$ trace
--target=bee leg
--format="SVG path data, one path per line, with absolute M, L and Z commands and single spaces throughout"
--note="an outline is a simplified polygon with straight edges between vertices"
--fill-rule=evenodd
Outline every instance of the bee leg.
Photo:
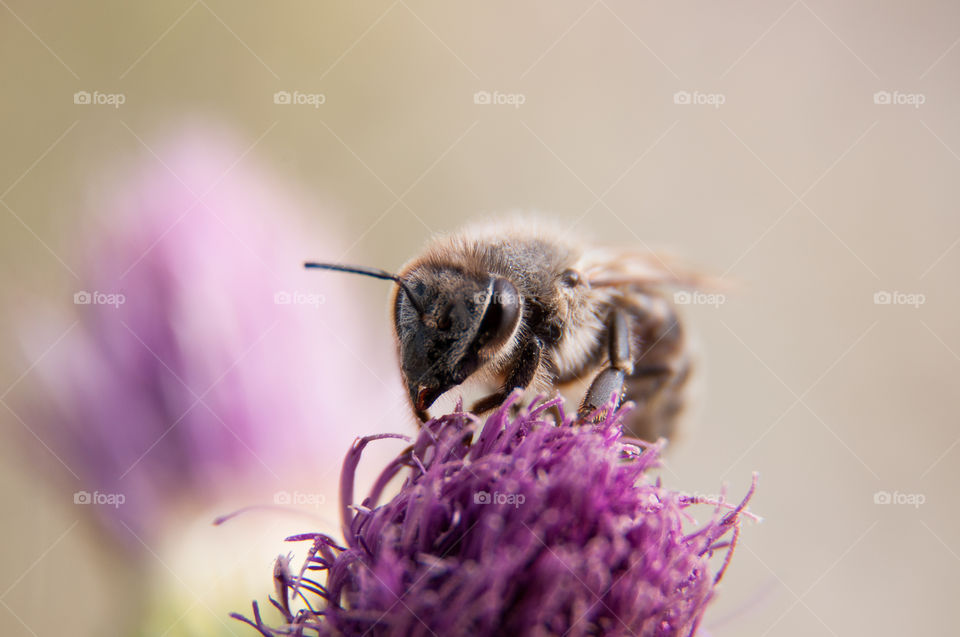
M 610 316 L 607 333 L 610 365 L 600 371 L 591 384 L 579 408 L 578 415 L 584 417 L 608 404 L 612 395 L 616 395 L 615 409 L 619 406 L 623 393 L 625 378 L 633 372 L 633 359 L 631 351 L 631 332 L 627 313 L 621 309 L 615 309 Z
M 502 404 L 515 389 L 525 389 L 533 380 L 540 365 L 543 348 L 543 344 L 539 337 L 534 337 L 520 352 L 514 361 L 513 366 L 508 375 L 504 386 L 501 390 L 478 400 L 471 406 L 471 411 L 479 414 L 490 410 Z

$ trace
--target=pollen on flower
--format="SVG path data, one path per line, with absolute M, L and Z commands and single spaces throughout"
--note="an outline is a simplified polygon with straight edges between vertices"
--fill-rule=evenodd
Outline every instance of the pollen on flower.
M 278 626 L 269 626 L 255 601 L 252 619 L 234 614 L 266 636 L 291 635 L 693 635 L 730 560 L 755 482 L 739 505 L 714 504 L 709 521 L 697 527 L 686 510 L 692 503 L 680 493 L 667 490 L 649 472 L 658 466 L 661 447 L 621 437 L 622 411 L 607 414 L 601 423 L 579 422 L 565 416 L 561 399 L 538 403 L 512 416 L 509 402 L 482 423 L 472 414 L 458 412 L 428 422 L 406 451 L 387 465 L 362 503 L 353 503 L 353 477 L 364 447 L 385 435 L 359 438 L 344 461 L 341 482 L 342 541 L 320 534 L 301 534 L 288 540 L 313 542 L 300 572 L 291 572 L 286 560 L 275 572 L 277 597 L 269 600 L 282 616 Z M 382 498 L 389 481 L 402 472 L 407 473 L 398 493 L 389 499 Z M 711 569 L 710 557 L 722 553 L 719 568 Z

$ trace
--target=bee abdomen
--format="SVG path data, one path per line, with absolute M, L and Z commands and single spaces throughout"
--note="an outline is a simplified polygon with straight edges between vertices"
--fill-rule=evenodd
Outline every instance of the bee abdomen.
M 646 295 L 633 299 L 627 308 L 633 321 L 632 332 L 637 346 L 634 350 L 633 371 L 627 375 L 624 387 L 624 399 L 635 403 L 636 407 L 627 417 L 625 428 L 630 435 L 652 441 L 660 437 L 670 438 L 674 431 L 676 422 L 686 403 L 686 387 L 692 366 L 682 325 L 670 301 L 660 296 Z

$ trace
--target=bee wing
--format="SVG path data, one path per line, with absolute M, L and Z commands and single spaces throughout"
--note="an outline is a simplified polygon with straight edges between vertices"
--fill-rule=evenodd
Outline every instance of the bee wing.
M 631 250 L 611 248 L 591 249 L 584 253 L 579 263 L 579 270 L 592 287 L 621 286 L 638 288 L 671 287 L 706 289 L 721 287 L 717 279 L 695 269 L 674 256 L 663 253 L 643 253 Z

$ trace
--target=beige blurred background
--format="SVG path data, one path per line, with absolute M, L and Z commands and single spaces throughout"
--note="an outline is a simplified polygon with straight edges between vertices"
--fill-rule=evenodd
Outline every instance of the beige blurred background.
M 249 148 L 246 157 L 267 165 L 320 203 L 313 227 L 337 226 L 352 260 L 396 269 L 432 234 L 505 210 L 541 210 L 583 236 L 640 248 L 668 248 L 735 283 L 722 305 L 684 308 L 703 354 L 699 397 L 684 436 L 670 449 L 665 483 L 689 492 L 743 494 L 755 469 L 761 484 L 752 506 L 766 521 L 748 528 L 704 627 L 713 635 L 952 635 L 960 556 L 958 416 L 952 399 L 960 389 L 960 331 L 956 280 L 960 272 L 960 72 L 960 7 L 950 2 L 831 2 L 639 3 L 617 1 L 534 3 L 223 1 L 42 3 L 2 0 L 0 4 L 0 229 L 5 333 L 10 334 L 24 309 L 53 298 L 65 314 L 74 285 L 68 261 L 88 217 L 90 186 L 123 164 L 152 161 L 150 147 L 188 121 L 227 127 Z M 12 441 L 2 451 L 3 542 L 0 546 L 0 633 L 7 635 L 102 635 L 143 612 L 130 601 L 139 586 L 166 588 L 173 622 L 144 629 L 144 634 L 203 634 L 203 621 L 226 634 L 250 634 L 225 614 L 269 593 L 270 559 L 282 550 L 283 529 L 252 525 L 264 546 L 245 558 L 199 522 L 177 536 L 219 546 L 217 559 L 187 558 L 175 547 L 154 547 L 155 567 L 131 577 L 69 502 L 70 497 L 32 470 Z M 381 284 L 356 284 L 355 307 L 375 317 L 372 342 L 391 347 Z M 3 400 L 11 404 L 30 374 L 13 338 L 5 339 L 0 389 L 17 384 Z M 76 91 L 124 94 L 122 106 L 74 104 Z M 323 96 L 320 105 L 274 103 L 278 91 Z M 5 408 L 0 415 L 8 442 L 24 427 Z M 921 494 L 921 506 L 895 503 L 904 494 Z M 479 90 L 509 104 L 475 103 Z M 256 578 L 234 576 L 244 558 Z M 874 303 L 883 291 L 899 293 L 890 304 Z M 905 294 L 924 295 L 917 307 L 902 303 Z M 877 492 L 890 492 L 893 504 L 876 504 Z

